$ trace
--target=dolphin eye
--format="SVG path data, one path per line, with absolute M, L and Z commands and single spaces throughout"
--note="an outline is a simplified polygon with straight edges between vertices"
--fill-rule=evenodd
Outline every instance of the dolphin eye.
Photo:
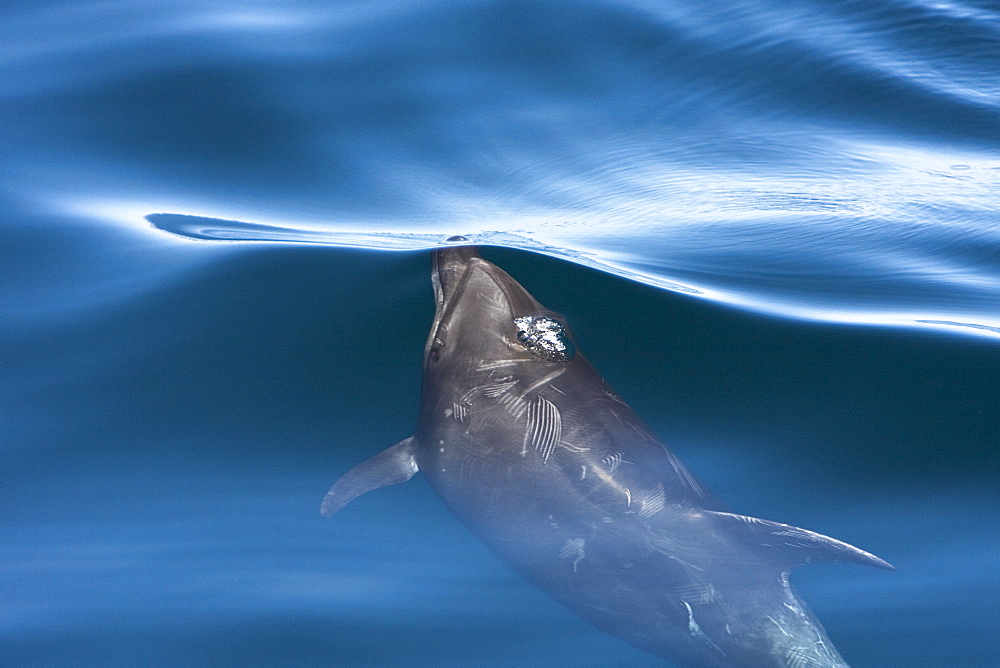
M 524 345 L 529 352 L 538 357 L 553 362 L 565 362 L 571 360 L 575 355 L 575 347 L 562 324 L 552 318 L 541 316 L 525 316 L 514 319 L 517 340 Z

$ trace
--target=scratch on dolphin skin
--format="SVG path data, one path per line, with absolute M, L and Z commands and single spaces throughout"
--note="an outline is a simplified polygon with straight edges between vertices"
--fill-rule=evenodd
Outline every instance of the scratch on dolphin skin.
M 483 387 L 482 392 L 486 397 L 495 398 L 506 393 L 519 382 L 515 379 L 498 379 L 498 381 Z
M 655 489 L 643 499 L 642 506 L 638 514 L 641 518 L 647 518 L 662 510 L 665 505 L 665 493 L 662 483 L 658 483 Z
M 451 417 L 463 424 L 468 416 L 469 406 L 465 404 L 453 403 Z
M 560 441 L 559 446 L 571 452 L 579 453 L 582 452 L 587 452 L 591 449 L 589 447 L 577 445 L 573 443 L 565 441 Z
M 515 365 L 533 363 L 533 360 L 511 359 L 505 359 L 503 360 L 499 360 L 492 362 L 484 362 L 475 367 L 480 371 L 486 371 Z
M 769 615 L 765 617 L 772 622 L 786 637 L 792 637 L 781 625 L 781 624 Z
M 561 375 L 565 372 L 565 367 L 560 367 L 539 379 L 530 385 L 521 393 L 520 398 L 524 398 L 529 393 L 537 388 L 550 382 Z
M 622 462 L 622 454 L 619 452 L 615 452 L 602 458 L 602 461 L 608 468 L 609 475 L 615 472 Z
M 674 561 L 675 561 L 691 571 L 704 572 L 705 569 L 699 567 L 674 555 L 671 554 L 660 549 L 655 550 L 655 551 Z
M 692 607 L 685 599 L 680 600 L 687 610 L 688 616 L 688 626 L 691 636 L 697 638 L 702 641 L 707 645 L 725 656 L 725 652 L 708 637 L 701 629 L 697 622 L 695 621 Z
M 523 416 L 527 408 L 528 403 L 518 397 L 511 394 L 503 394 L 497 398 L 498 403 L 512 416 L 519 419 Z
M 825 664 L 811 656 L 809 652 L 800 648 L 791 648 L 786 654 L 786 658 L 789 668 L 814 668 L 821 667 Z
M 585 556 L 584 546 L 585 542 L 583 538 L 575 538 L 567 541 L 560 553 L 560 558 L 565 559 L 573 557 L 573 570 L 577 573 L 577 567 L 579 563 Z
M 700 497 L 707 496 L 704 490 L 682 463 L 668 450 L 666 450 L 667 457 L 673 469 L 686 485 Z
M 462 395 L 460 401 L 464 403 L 471 403 L 471 401 L 476 395 L 481 394 L 489 398 L 499 398 L 519 382 L 510 375 L 505 375 L 482 385 L 476 385 Z
M 525 432 L 522 448 L 522 456 L 526 456 L 529 446 L 541 454 L 543 462 L 547 462 L 560 439 L 562 434 L 562 422 L 560 412 L 554 404 L 543 397 L 539 396 L 529 404 Z
M 604 390 L 605 395 L 612 399 L 614 401 L 627 407 L 629 407 L 622 398 L 614 392 L 608 389 Z
M 692 583 L 692 584 L 675 588 L 673 593 L 683 600 L 696 605 L 702 605 L 711 603 L 715 601 L 715 594 L 714 587 L 710 584 L 706 585 L 699 583 Z

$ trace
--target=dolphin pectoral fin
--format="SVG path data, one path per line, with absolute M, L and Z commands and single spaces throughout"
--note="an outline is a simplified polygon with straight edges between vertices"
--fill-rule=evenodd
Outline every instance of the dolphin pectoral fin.
M 414 457 L 415 438 L 410 437 L 368 459 L 350 470 L 333 484 L 323 500 L 320 510 L 321 514 L 328 517 L 341 509 L 354 499 L 363 494 L 390 485 L 405 482 L 411 478 L 419 469 Z
M 783 562 L 787 572 L 800 565 L 816 561 L 830 561 L 845 562 L 867 565 L 886 570 L 896 570 L 891 564 L 876 556 L 842 541 L 814 532 L 793 526 L 746 516 L 721 512 L 706 511 L 729 530 L 743 533 L 747 541 L 766 550 L 772 551 L 777 559 Z

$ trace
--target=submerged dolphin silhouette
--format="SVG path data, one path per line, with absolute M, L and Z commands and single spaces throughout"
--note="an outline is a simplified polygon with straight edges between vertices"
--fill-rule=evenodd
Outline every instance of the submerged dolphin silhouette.
M 479 256 L 474 247 L 445 247 L 434 252 L 432 277 L 437 301 L 436 315 L 425 350 L 420 415 L 417 433 L 353 468 L 331 487 L 320 509 L 328 517 L 361 494 L 424 473 L 437 494 L 469 528 L 515 570 L 596 627 L 682 666 L 810 667 L 847 666 L 816 619 L 790 587 L 788 575 L 798 565 L 813 561 L 845 561 L 892 569 L 888 563 L 851 545 L 804 529 L 725 512 L 578 352 L 560 316 L 546 309 L 505 272 Z

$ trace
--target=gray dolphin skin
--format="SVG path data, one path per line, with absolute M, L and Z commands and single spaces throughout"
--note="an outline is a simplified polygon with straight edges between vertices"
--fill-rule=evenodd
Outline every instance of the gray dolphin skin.
M 434 252 L 432 278 L 437 302 L 435 319 L 425 348 L 421 405 L 417 433 L 353 468 L 331 487 L 320 510 L 329 517 L 362 493 L 407 480 L 420 470 L 451 511 L 512 568 L 595 627 L 681 666 L 706 667 L 801 668 L 847 666 L 814 616 L 789 585 L 789 573 L 799 565 L 814 561 L 852 562 L 892 570 L 887 562 L 848 544 L 804 529 L 726 512 L 614 392 L 578 351 L 561 317 L 542 306 L 510 276 L 466 245 L 442 247 Z

